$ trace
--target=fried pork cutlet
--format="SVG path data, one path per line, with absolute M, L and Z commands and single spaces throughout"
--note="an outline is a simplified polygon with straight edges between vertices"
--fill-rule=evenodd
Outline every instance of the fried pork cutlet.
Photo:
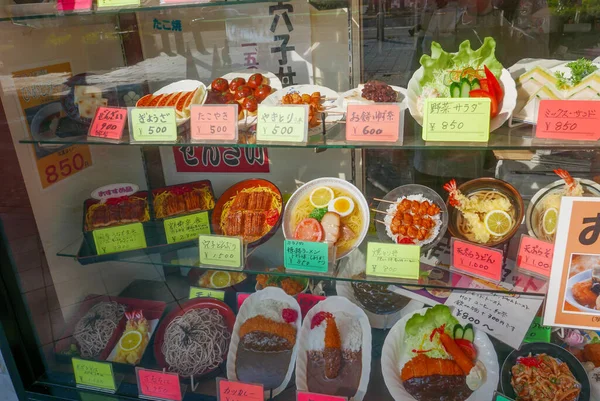
M 586 280 L 573 285 L 572 290 L 573 296 L 576 301 L 580 304 L 589 308 L 595 308 L 598 295 L 591 290 L 592 285 L 591 280 Z
M 417 377 L 423 377 L 436 375 L 445 376 L 464 376 L 463 372 L 457 364 L 453 360 L 445 359 L 431 358 L 424 355 L 418 355 L 406 363 L 402 369 L 401 376 L 402 382 Z
M 296 341 L 296 330 L 292 325 L 275 321 L 260 315 L 251 318 L 245 321 L 240 328 L 239 335 L 242 342 L 247 349 L 251 349 L 255 351 L 268 352 L 274 352 L 288 350 L 292 349 Z

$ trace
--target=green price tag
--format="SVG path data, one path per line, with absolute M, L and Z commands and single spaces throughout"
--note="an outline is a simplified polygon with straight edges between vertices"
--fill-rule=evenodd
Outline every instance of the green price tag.
M 404 245 L 384 243 L 369 242 L 367 249 L 366 275 L 399 278 L 418 280 L 420 271 L 420 246 L 416 245 Z
M 551 338 L 551 327 L 542 325 L 542 319 L 536 315 L 523 341 L 527 343 L 532 342 L 550 342 Z
M 147 248 L 146 240 L 142 223 L 134 223 L 121 226 L 99 229 L 97 229 L 92 232 L 98 256 L 111 253 Z
M 515 401 L 501 394 L 497 393 L 495 393 L 495 397 L 493 401 Z
M 258 105 L 257 138 L 258 141 L 272 142 L 296 142 L 301 143 L 307 141 L 308 129 L 308 105 L 302 105 L 270 106 L 262 105 Z
M 190 288 L 189 297 L 191 299 L 199 297 L 209 297 L 218 299 L 224 301 L 225 296 L 225 292 L 223 291 L 211 289 L 195 287 L 191 286 Z
M 328 271 L 328 259 L 329 248 L 327 243 L 317 242 L 312 242 L 292 240 L 285 240 L 284 247 L 284 267 L 287 269 L 301 270 L 306 271 L 323 273 Z
M 98 0 L 97 3 L 98 8 L 118 7 L 135 6 L 140 6 L 140 0 Z
M 202 212 L 180 217 L 165 219 L 164 222 L 164 227 L 168 244 L 191 240 L 195 240 L 201 234 L 211 234 L 208 212 Z
M 77 385 L 93 387 L 107 390 L 116 391 L 116 386 L 111 363 L 91 361 L 76 358 L 72 358 L 74 373 Z
M 199 253 L 200 265 L 207 265 L 229 267 L 234 268 L 238 268 L 242 267 L 241 257 L 243 249 L 242 241 L 237 237 L 232 237 L 212 235 L 199 235 Z
M 130 113 L 131 129 L 134 141 L 147 142 L 165 142 L 177 140 L 177 130 L 175 108 L 132 108 Z
M 486 142 L 489 140 L 490 122 L 490 108 L 491 100 L 488 98 L 437 98 L 433 99 L 426 99 L 422 135 L 423 140 L 427 141 L 478 142 Z

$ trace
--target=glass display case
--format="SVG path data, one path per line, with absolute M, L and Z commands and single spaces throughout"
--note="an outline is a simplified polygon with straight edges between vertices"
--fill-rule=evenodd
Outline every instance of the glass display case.
M 0 208 L 3 230 L 2 292 L 11 306 L 9 338 L 20 375 L 15 379 L 31 399 L 145 398 L 197 400 L 218 397 L 233 382 L 261 385 L 265 399 L 288 400 L 309 392 L 363 400 L 494 400 L 497 392 L 515 399 L 545 401 L 553 398 L 524 398 L 540 381 L 518 386 L 523 370 L 554 364 L 565 371 L 565 382 L 549 378 L 553 393 L 570 392 L 581 401 L 598 398 L 594 348 L 600 343 L 596 274 L 600 267 L 600 241 L 592 223 L 600 200 L 600 59 L 600 18 L 595 1 L 391 0 L 190 1 L 178 0 L 0 0 L 0 65 L 3 199 Z M 560 316 L 562 312 L 583 316 L 576 322 Z M 582 215 L 578 249 L 572 244 Z

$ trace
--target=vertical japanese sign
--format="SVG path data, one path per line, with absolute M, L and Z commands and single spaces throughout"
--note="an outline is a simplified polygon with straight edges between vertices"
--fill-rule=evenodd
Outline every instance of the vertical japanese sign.
M 246 148 L 185 146 L 185 147 L 173 147 L 175 163 L 177 172 L 192 172 L 215 173 L 229 172 L 236 173 L 266 173 L 270 172 L 269 165 L 268 153 L 266 148 Z
M 61 104 L 60 97 L 68 90 L 64 84 L 72 75 L 70 63 L 62 63 L 53 65 L 18 71 L 12 74 L 20 104 L 25 118 L 31 139 L 39 141 L 57 139 L 57 134 L 61 129 L 61 125 L 67 118 Z M 46 188 L 92 165 L 91 153 L 87 145 L 57 146 L 48 147 L 35 143 L 32 147 L 42 187 Z M 87 127 L 81 126 L 81 135 L 87 134 Z
M 547 326 L 566 326 L 596 330 L 600 328 L 600 198 L 562 197 L 550 279 L 543 324 Z

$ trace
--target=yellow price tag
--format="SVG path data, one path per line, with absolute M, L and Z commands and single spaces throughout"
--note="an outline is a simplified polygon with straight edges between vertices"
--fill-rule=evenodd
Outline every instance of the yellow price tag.
M 169 244 L 191 240 L 195 240 L 201 234 L 211 234 L 208 212 L 202 212 L 180 217 L 165 219 L 164 222 L 164 226 L 167 242 Z
M 107 390 L 116 391 L 116 386 L 111 363 L 85 360 L 77 358 L 72 358 L 72 362 L 75 378 L 77 385 L 99 388 Z
M 141 142 L 168 142 L 177 140 L 177 130 L 175 108 L 132 108 L 130 112 L 131 131 L 133 135 L 133 140 Z
M 258 105 L 257 138 L 258 141 L 272 142 L 306 142 L 308 133 L 308 105 L 296 105 L 274 106 Z
M 416 245 L 407 245 L 383 243 L 369 242 L 367 249 L 366 275 L 399 278 L 418 280 L 420 271 L 420 246 Z
M 97 3 L 98 8 L 118 7 L 133 6 L 140 6 L 140 0 L 98 0 Z
M 96 247 L 97 254 L 99 255 L 145 248 L 147 247 L 144 231 L 142 223 L 134 223 L 121 226 L 98 229 L 93 231 L 93 236 Z
M 242 265 L 241 257 L 243 249 L 242 241 L 237 237 L 232 237 L 213 235 L 199 235 L 199 253 L 200 265 L 207 265 L 228 267 L 235 268 L 240 268 Z
M 223 291 L 211 289 L 195 287 L 191 286 L 190 288 L 189 297 L 190 299 L 200 297 L 210 297 L 218 299 L 224 301 L 225 296 L 225 292 Z
M 434 98 L 436 99 L 425 99 L 425 111 L 423 124 L 422 137 L 424 141 L 467 142 L 486 142 L 489 140 L 490 124 L 490 110 L 491 100 L 488 98 Z

